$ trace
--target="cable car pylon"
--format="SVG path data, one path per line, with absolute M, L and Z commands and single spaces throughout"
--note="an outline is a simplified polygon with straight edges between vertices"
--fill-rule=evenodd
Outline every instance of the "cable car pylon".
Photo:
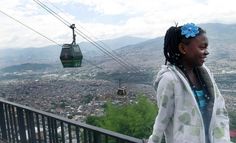
M 72 29 L 73 36 L 73 40 L 71 44 L 63 44 L 60 56 L 60 59 L 63 66 L 63 68 L 64 68 L 81 67 L 83 56 L 83 55 L 78 44 L 76 44 L 76 36 L 75 31 L 74 31 L 76 27 L 75 28 L 75 24 L 73 24 L 69 27 Z

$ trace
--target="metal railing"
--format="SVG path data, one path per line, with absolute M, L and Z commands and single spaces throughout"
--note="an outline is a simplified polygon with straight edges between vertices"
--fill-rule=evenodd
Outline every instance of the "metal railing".
M 142 143 L 142 140 L 107 130 L 79 122 L 70 120 L 53 114 L 38 110 L 25 106 L 14 103 L 0 99 L 0 140 L 10 143 Z

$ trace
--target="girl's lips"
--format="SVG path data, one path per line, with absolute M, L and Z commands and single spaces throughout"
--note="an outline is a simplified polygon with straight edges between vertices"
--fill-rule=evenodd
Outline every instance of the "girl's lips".
M 208 57 L 204 57 L 201 59 L 205 61 L 207 58 Z
M 206 59 L 206 57 L 202 57 L 201 60 L 202 63 L 204 63 Z

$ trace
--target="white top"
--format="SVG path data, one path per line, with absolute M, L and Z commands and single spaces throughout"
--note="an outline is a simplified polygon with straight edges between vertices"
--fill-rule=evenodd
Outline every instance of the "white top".
M 153 132 L 149 139 L 148 143 L 160 143 L 164 132 L 165 135 L 166 143 L 205 143 L 205 133 L 203 119 L 197 103 L 191 88 L 186 78 L 182 72 L 176 67 L 172 65 L 163 65 L 162 68 L 158 74 L 154 85 L 157 95 L 157 102 L 159 109 L 153 128 Z M 210 122 L 209 133 L 209 138 L 211 143 L 230 143 L 229 128 L 229 120 L 225 105 L 224 99 L 221 94 L 217 86 L 213 77 L 210 73 L 209 69 L 204 65 L 201 67 L 199 67 L 199 71 L 205 82 L 211 98 L 209 102 L 207 107 L 208 113 L 212 114 Z

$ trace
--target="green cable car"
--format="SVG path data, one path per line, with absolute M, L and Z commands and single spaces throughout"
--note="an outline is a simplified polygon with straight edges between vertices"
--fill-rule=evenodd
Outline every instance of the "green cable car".
M 78 44 L 76 44 L 75 36 L 74 31 L 75 26 L 73 23 L 70 27 L 73 31 L 73 40 L 72 44 L 64 44 L 62 47 L 61 53 L 60 55 L 60 59 L 63 66 L 63 68 L 80 67 L 81 67 L 83 57 L 82 53 Z
M 60 58 L 62 64 L 64 68 L 75 67 L 81 67 L 83 56 L 81 51 L 79 45 L 75 44 L 76 45 L 72 44 L 64 44 L 61 51 Z

